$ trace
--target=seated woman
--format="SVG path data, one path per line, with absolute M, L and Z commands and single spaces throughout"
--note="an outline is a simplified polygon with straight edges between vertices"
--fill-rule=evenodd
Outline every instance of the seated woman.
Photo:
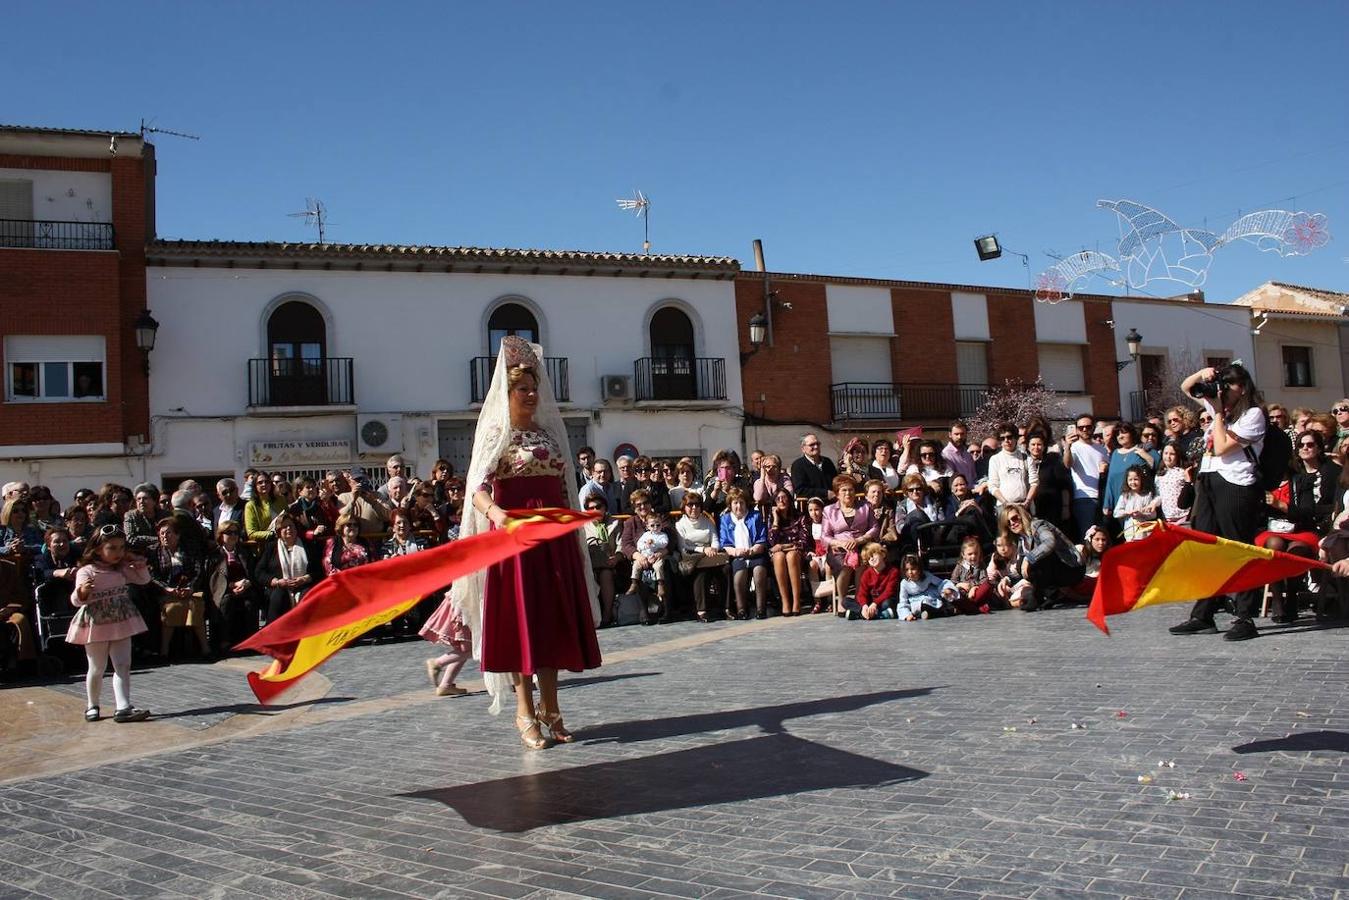
M 787 617 L 799 616 L 801 611 L 802 560 L 814 545 L 808 529 L 809 519 L 798 510 L 788 489 L 780 487 L 774 495 L 774 501 L 769 517 L 767 537 L 771 561 L 782 606 L 782 616 Z
M 786 490 L 790 496 L 793 492 L 793 485 L 790 477 L 783 468 L 781 457 L 776 454 L 769 453 L 763 456 L 759 473 L 753 485 L 753 503 L 767 518 L 776 504 L 776 494 L 781 490 Z
M 583 506 L 586 511 L 599 513 L 601 518 L 588 522 L 584 527 L 583 534 L 599 593 L 600 618 L 598 628 L 608 628 L 614 624 L 614 606 L 616 594 L 616 577 L 624 559 L 618 548 L 620 524 L 608 514 L 607 504 L 603 496 L 592 494 L 586 496 Z
M 317 484 L 314 479 L 306 476 L 295 480 L 294 486 L 295 499 L 287 509 L 306 544 L 307 552 L 314 553 L 331 537 L 335 520 L 329 518 L 331 509 L 320 502 Z
M 672 509 L 681 509 L 686 492 L 699 489 L 696 483 L 696 465 L 692 457 L 682 457 L 675 466 L 676 485 L 669 487 L 669 499 Z
M 848 442 L 839 458 L 838 473 L 850 476 L 859 488 L 867 480 L 868 460 L 868 445 L 865 439 L 856 436 Z
M 391 536 L 381 545 L 379 558 L 382 559 L 413 554 L 425 549 L 425 543 L 413 532 L 411 516 L 408 511 L 402 508 L 395 508 L 390 513 Z
M 1021 608 L 1028 612 L 1051 606 L 1058 602 L 1060 590 L 1079 584 L 1085 575 L 1085 569 L 1072 542 L 1056 527 L 1043 519 L 1033 519 L 1024 505 L 1014 503 L 1003 506 L 999 516 L 1000 528 L 1018 543 L 1021 557 L 1020 574 L 1030 584 L 1030 592 L 1025 597 Z
M 13 620 L 16 624 L 21 623 L 28 638 L 17 642 L 18 651 L 28 660 L 34 652 L 31 627 L 31 612 L 33 593 L 32 569 L 34 561 L 43 550 L 43 536 L 29 524 L 29 513 L 26 501 L 16 498 L 8 501 L 0 508 L 0 621 Z
M 945 522 L 954 517 L 954 498 L 944 501 L 933 492 L 929 483 L 918 473 L 910 473 L 903 478 L 902 487 L 904 499 L 899 502 L 897 516 L 901 518 L 898 534 L 899 542 L 902 547 L 914 548 L 919 546 L 918 537 L 924 526 Z
M 877 479 L 883 482 L 887 491 L 897 491 L 903 473 L 897 470 L 893 458 L 893 446 L 889 440 L 881 438 L 873 442 L 871 448 L 872 457 L 866 473 L 867 480 Z
M 662 478 L 655 462 L 645 455 L 639 455 L 633 461 L 631 470 L 636 478 L 639 489 L 645 489 L 650 496 L 653 508 L 661 516 L 668 516 L 671 511 L 671 502 L 669 496 L 669 489 Z
M 648 507 L 639 517 L 645 529 L 637 536 L 630 583 L 628 592 L 637 594 L 642 598 L 643 606 L 639 622 L 643 625 L 671 623 L 673 576 L 670 561 L 677 550 L 678 538 L 669 534 L 669 523 L 663 515 Z M 659 618 L 653 618 L 650 601 L 653 591 L 656 596 Z
M 62 522 L 62 510 L 59 502 L 53 496 L 49 488 L 42 485 L 34 485 L 31 490 L 29 498 L 30 502 L 32 523 L 37 529 L 45 534 L 46 530 L 54 526 L 60 526 Z
M 446 520 L 437 507 L 435 500 L 435 489 L 430 483 L 422 482 L 417 485 L 412 494 L 411 503 L 406 507 L 412 530 L 425 540 L 428 534 L 432 543 L 443 542 L 447 533 L 447 525 Z
M 254 581 L 267 593 L 267 623 L 272 622 L 291 609 L 318 578 L 317 568 L 306 552 L 294 522 L 288 515 L 282 514 L 275 522 L 275 539 L 264 545 L 255 570 Z M 344 522 L 338 524 L 352 528 L 356 527 L 351 520 Z
M 756 619 L 767 618 L 767 602 L 769 590 L 767 533 L 762 516 L 750 506 L 747 491 L 733 487 L 727 494 L 727 511 L 720 517 L 719 537 L 723 550 L 729 558 L 738 619 L 749 619 L 749 592 L 751 577 L 753 581 L 757 611 Z
M 831 575 L 835 578 L 837 594 L 836 599 L 840 602 L 847 597 L 855 582 L 860 561 L 858 551 L 864 543 L 877 539 L 879 529 L 873 512 L 865 502 L 859 502 L 857 482 L 850 475 L 840 474 L 833 480 L 832 487 L 837 499 L 823 510 L 822 538 L 828 551 L 827 559 Z
M 262 597 L 253 580 L 256 559 L 241 540 L 242 525 L 227 518 L 216 529 L 217 563 L 212 573 L 210 590 L 224 634 L 215 637 L 216 652 L 235 645 L 256 631 L 265 608 Z
M 93 529 L 89 519 L 87 505 L 76 503 L 66 508 L 64 515 L 64 523 L 74 549 L 78 553 L 82 553 L 93 533 Z
M 1314 557 L 1321 540 L 1329 531 L 1343 470 L 1326 456 L 1326 444 L 1321 434 L 1313 429 L 1297 436 L 1294 446 L 1296 460 L 1291 464 L 1289 477 L 1278 489 L 1267 496 L 1267 505 L 1272 509 L 1268 529 L 1256 536 L 1256 545 L 1273 550 L 1280 550 L 1301 556 Z M 1287 624 L 1298 620 L 1300 578 L 1281 581 L 1271 586 L 1271 612 L 1274 621 Z M 1325 585 L 1320 571 L 1308 574 L 1318 592 Z
M 942 453 L 940 443 L 925 439 L 918 442 L 917 453 L 918 461 L 909 465 L 905 475 L 919 474 L 928 485 L 930 490 L 942 503 L 950 492 L 949 481 L 953 473 L 948 467 Z
M 864 501 L 871 508 L 877 524 L 877 541 L 884 545 L 894 559 L 898 558 L 897 553 L 899 549 L 901 528 L 896 515 L 896 502 L 888 495 L 884 480 L 879 479 L 870 479 L 863 484 Z
M 175 518 L 167 517 L 158 522 L 156 538 L 157 545 L 148 558 L 151 580 L 148 590 L 159 602 L 160 622 L 160 656 L 167 658 L 175 629 L 190 628 L 196 639 L 202 657 L 209 658 L 211 654 L 207 639 L 205 591 L 208 574 L 205 561 L 190 554 L 182 545 L 180 526 Z
M 682 516 L 674 523 L 680 546 L 678 568 L 681 576 L 690 582 L 697 620 L 703 623 L 708 623 L 708 587 L 711 580 L 724 578 L 730 558 L 722 551 L 718 524 L 703 510 L 701 493 L 693 490 L 682 492 Z M 728 607 L 723 611 L 728 619 L 731 613 Z
M 750 484 L 742 471 L 740 459 L 734 450 L 722 449 L 715 454 L 711 467 L 704 481 L 702 492 L 706 509 L 713 515 L 719 515 L 727 508 L 729 491 L 734 488 L 739 489 L 749 497 Z
M 992 499 L 986 494 L 982 497 L 974 493 L 970 484 L 964 475 L 958 473 L 953 475 L 950 481 L 954 520 L 967 526 L 968 533 L 976 535 L 984 546 L 990 545 L 997 531 L 996 520 L 991 511 Z
M 335 536 L 327 540 L 322 561 L 324 574 L 328 575 L 372 562 L 373 558 L 369 548 L 360 536 L 360 523 L 354 518 L 344 515 L 337 520 Z

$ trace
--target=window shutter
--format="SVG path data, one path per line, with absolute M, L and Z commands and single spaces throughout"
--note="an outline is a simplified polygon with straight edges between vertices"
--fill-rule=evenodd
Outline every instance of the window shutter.
M 1080 345 L 1066 344 L 1039 344 L 1038 351 L 1041 377 L 1046 385 L 1057 391 L 1067 393 L 1083 393 L 1085 389 L 1082 349 Z

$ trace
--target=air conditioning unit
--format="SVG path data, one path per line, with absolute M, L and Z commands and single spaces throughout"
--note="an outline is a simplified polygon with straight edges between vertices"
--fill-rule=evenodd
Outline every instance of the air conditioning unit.
M 633 394 L 632 377 L 628 375 L 604 375 L 601 380 L 601 392 L 603 401 L 607 403 L 632 400 Z
M 374 415 L 357 415 L 358 450 L 360 454 L 382 454 L 389 455 L 403 451 L 402 415 L 376 414 Z

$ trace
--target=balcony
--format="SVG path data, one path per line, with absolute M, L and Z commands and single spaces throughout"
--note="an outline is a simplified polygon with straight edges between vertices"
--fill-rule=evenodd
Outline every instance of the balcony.
M 491 382 L 497 357 L 477 357 L 470 360 L 470 386 L 472 403 L 482 403 Z M 568 358 L 545 357 L 544 362 L 548 377 L 553 387 L 556 402 L 565 403 L 570 401 L 569 391 Z
M 112 223 L 40 220 L 0 219 L 0 247 L 24 249 L 89 250 L 115 250 L 114 229 Z
M 831 385 L 831 404 L 833 419 L 839 422 L 862 420 L 947 420 L 970 415 L 979 409 L 986 401 L 990 386 L 982 384 L 913 384 L 848 382 Z
M 288 358 L 284 359 L 248 359 L 248 404 L 250 408 L 354 406 L 353 358 Z
M 727 399 L 725 371 L 725 360 L 720 358 L 671 357 L 648 357 L 634 360 L 634 391 L 636 401 L 723 401 Z

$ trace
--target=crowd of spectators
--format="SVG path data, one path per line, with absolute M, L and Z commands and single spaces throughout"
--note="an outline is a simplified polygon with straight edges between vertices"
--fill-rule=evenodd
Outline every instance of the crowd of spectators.
M 694 459 L 602 458 L 587 446 L 576 454 L 580 505 L 603 515 L 584 528 L 601 614 L 599 625 L 656 624 L 690 616 L 700 622 L 833 612 L 847 619 L 911 621 L 1016 608 L 1027 612 L 1089 600 L 1102 556 L 1114 543 L 1144 538 L 1155 522 L 1188 523 L 1198 464 L 1205 448 L 1206 411 L 1182 404 L 1135 424 L 1083 415 L 1057 430 L 1042 418 L 1000 425 L 989 434 L 974 435 L 962 420 L 951 423 L 939 440 L 902 431 L 899 441 L 853 437 L 836 461 L 823 454 L 819 435 L 806 433 L 794 460 L 754 450 L 744 462 L 733 449 L 719 450 L 705 472 Z M 57 623 L 69 612 L 75 570 L 89 538 L 100 528 L 124 531 L 130 551 L 146 558 L 153 580 L 133 595 L 150 631 L 135 641 L 142 662 L 184 653 L 211 659 L 294 606 L 315 583 L 338 571 L 456 539 L 465 490 L 449 462 L 438 460 L 425 481 L 410 476 L 402 458 L 395 455 L 378 490 L 361 468 L 328 472 L 320 481 L 249 470 L 241 483 L 222 478 L 211 489 L 188 480 L 167 496 L 152 484 L 81 489 L 65 507 L 42 485 L 5 483 L 0 514 L 0 669 L 9 671 L 37 660 L 44 634 L 60 635 L 59 625 L 36 629 L 39 618 Z M 1349 558 L 1349 400 L 1341 400 L 1327 413 L 1268 404 L 1268 435 L 1285 434 L 1290 445 L 1287 471 L 1267 493 L 1259 545 L 1336 562 Z M 1269 615 L 1277 622 L 1295 622 L 1305 607 L 1324 620 L 1341 614 L 1340 581 L 1319 571 L 1269 587 Z M 416 611 L 400 626 L 416 628 Z

